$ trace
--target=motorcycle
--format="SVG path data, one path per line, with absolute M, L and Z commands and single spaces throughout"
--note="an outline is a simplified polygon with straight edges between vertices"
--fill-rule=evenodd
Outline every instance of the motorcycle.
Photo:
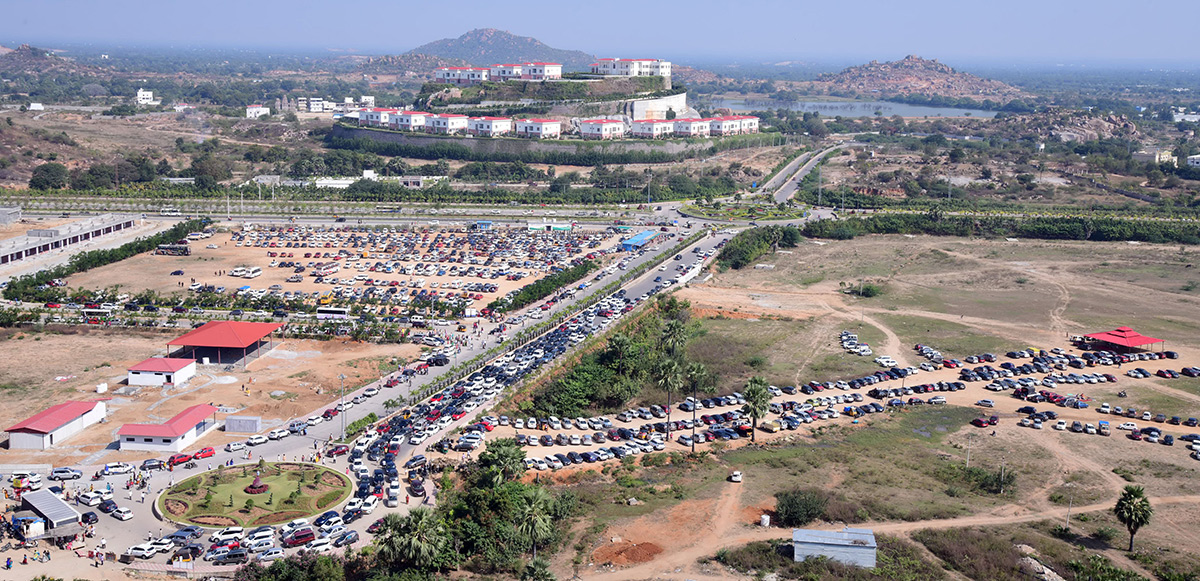
M 184 464 L 184 468 L 187 469 L 192 469 L 196 467 L 196 463 L 193 461 L 189 461 Z
M 104 478 L 102 474 L 100 472 L 96 472 L 91 478 L 92 481 L 98 481 L 103 479 Z
M 1118 397 L 1123 398 L 1127 397 L 1127 395 L 1126 391 L 1122 390 L 1123 391 L 1119 391 L 1117 394 Z

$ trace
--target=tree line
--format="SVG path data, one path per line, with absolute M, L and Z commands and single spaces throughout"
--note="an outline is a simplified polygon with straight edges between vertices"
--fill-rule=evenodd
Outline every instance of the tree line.
M 944 236 L 974 236 L 994 238 L 1007 237 L 1059 240 L 1120 241 L 1136 241 L 1158 243 L 1200 244 L 1200 230 L 1193 224 L 1182 222 L 1132 220 L 1102 217 L 1029 217 L 1007 216 L 949 215 L 938 210 L 921 214 L 882 214 L 865 217 L 855 217 L 839 220 L 820 220 L 807 223 L 802 230 L 803 236 L 818 238 L 849 239 L 864 234 L 926 234 Z
M 585 260 L 579 264 L 550 275 L 524 286 L 510 297 L 500 298 L 489 304 L 488 308 L 500 311 L 510 311 L 519 309 L 543 299 L 559 289 L 564 288 L 578 281 L 597 268 L 597 264 L 590 260 Z
M 735 269 L 739 269 L 751 264 L 765 253 L 771 252 L 780 247 L 788 248 L 797 246 L 801 238 L 800 230 L 795 227 L 770 225 L 743 230 L 728 241 L 717 257 L 717 261 L 722 265 Z

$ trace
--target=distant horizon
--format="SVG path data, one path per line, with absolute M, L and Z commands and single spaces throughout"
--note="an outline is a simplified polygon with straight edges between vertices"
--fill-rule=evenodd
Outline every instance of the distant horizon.
M 743 0 L 733 13 L 725 1 L 693 0 L 687 4 L 611 0 L 595 9 L 616 19 L 669 20 L 673 25 L 648 34 L 639 25 L 608 28 L 588 26 L 576 8 L 547 0 L 511 0 L 502 4 L 481 0 L 452 0 L 434 5 L 361 0 L 348 9 L 307 7 L 304 2 L 261 0 L 251 5 L 227 0 L 210 0 L 201 10 L 190 4 L 147 5 L 129 0 L 46 0 L 42 2 L 10 3 L 0 24 L 0 44 L 23 43 L 55 49 L 55 45 L 136 46 L 144 49 L 199 48 L 316 53 L 346 48 L 363 55 L 401 54 L 430 41 L 457 37 L 475 28 L 494 28 L 537 39 L 551 47 L 602 56 L 654 56 L 681 62 L 759 64 L 782 61 L 801 61 L 820 65 L 895 60 L 911 53 L 955 66 L 1050 67 L 1061 65 L 1123 69 L 1198 69 L 1200 60 L 1186 57 L 1194 52 L 1194 20 L 1184 17 L 1195 4 L 1181 0 L 1154 0 L 1152 10 L 1129 10 L 1128 4 L 1107 0 L 1045 2 L 1041 0 L 1012 0 L 1001 10 L 945 0 L 913 0 L 903 4 L 882 0 L 859 0 L 851 9 L 832 3 L 788 3 L 777 0 Z M 395 18 L 363 18 L 374 13 L 391 15 L 399 11 L 423 24 L 417 32 L 397 27 Z M 715 29 L 714 15 L 737 25 Z M 1120 41 L 1100 41 L 1107 30 Z

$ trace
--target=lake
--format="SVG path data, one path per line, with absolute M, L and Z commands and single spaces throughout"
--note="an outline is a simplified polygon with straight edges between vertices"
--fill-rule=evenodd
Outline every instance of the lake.
M 991 118 L 997 115 L 995 111 L 914 105 L 880 101 L 806 101 L 790 102 L 766 100 L 726 99 L 717 99 L 704 102 L 714 108 L 728 108 L 734 111 L 741 111 L 787 109 L 798 111 L 819 113 L 823 116 L 832 117 L 873 117 L 877 111 L 886 117 L 897 115 L 904 117 L 961 117 L 967 115 L 982 118 Z

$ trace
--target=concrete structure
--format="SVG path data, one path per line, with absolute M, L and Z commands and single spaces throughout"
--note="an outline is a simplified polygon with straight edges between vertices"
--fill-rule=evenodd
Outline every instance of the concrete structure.
M 523 64 L 494 64 L 489 69 L 489 74 L 491 79 L 497 81 L 505 81 L 517 79 L 521 79 L 523 72 Z
M 811 557 L 822 556 L 849 565 L 870 568 L 876 567 L 876 540 L 872 530 L 845 527 L 840 531 L 793 529 L 793 539 L 794 559 L 797 563 Z
M 706 119 L 692 118 L 674 119 L 674 134 L 678 137 L 707 137 L 710 133 L 710 122 Z
M 0 207 L 0 225 L 9 225 L 20 221 L 22 217 L 22 209 L 19 207 Z
M 29 511 L 37 515 L 44 520 L 47 527 L 46 536 L 53 538 L 73 535 L 83 530 L 80 524 L 80 514 L 69 504 L 52 491 L 48 490 L 39 490 L 23 494 L 21 500 L 21 509 Z
M 163 424 L 126 424 L 121 427 L 118 433 L 119 446 L 120 450 L 131 450 L 150 451 L 159 453 L 170 452 L 179 452 L 188 447 L 209 431 L 215 428 L 217 423 L 213 416 L 218 408 L 208 404 L 201 404 L 187 408 Z
M 590 65 L 590 73 L 612 76 L 662 76 L 667 77 L 671 76 L 671 62 L 658 59 L 635 59 L 603 58 Z
M 539 62 L 522 63 L 522 74 L 521 78 L 525 80 L 539 80 L 537 81 L 562 79 L 562 65 L 558 63 Z
M 528 137 L 538 139 L 545 139 L 558 138 L 561 134 L 561 122 L 556 120 L 544 119 L 520 119 L 516 121 L 516 135 L 523 137 Z
M 1188 166 L 1193 167 L 1200 167 L 1200 155 L 1194 155 L 1192 156 L 1188 156 L 1186 161 Z M 0 222 L 2 222 L 2 218 L 0 218 Z
M 98 423 L 105 418 L 107 409 L 104 401 L 72 401 L 53 406 L 5 430 L 9 435 L 9 449 L 47 449 L 62 442 L 91 425 Z
M 154 100 L 153 92 L 139 88 L 136 93 L 135 102 L 139 105 L 157 105 L 162 102 Z
M 469 122 L 469 118 L 465 115 L 455 114 L 437 114 L 429 115 L 425 120 L 425 130 L 428 133 L 445 134 L 458 134 L 467 131 Z
M 623 113 L 634 119 L 657 119 L 664 120 L 673 116 L 677 117 L 687 115 L 689 110 L 686 93 L 680 93 L 675 95 L 653 98 L 640 98 L 627 101 Z
M 675 121 L 670 120 L 648 119 L 642 120 L 634 120 L 632 126 L 632 135 L 635 138 L 648 139 L 654 139 L 670 137 L 674 134 Z
M 155 357 L 143 361 L 129 368 L 127 372 L 127 381 L 128 385 L 153 386 L 162 386 L 166 384 L 183 384 L 196 374 L 196 359 Z
M 490 80 L 490 69 L 482 67 L 443 67 L 434 70 L 435 81 L 439 83 L 459 85 L 468 85 L 479 84 Z
M 27 231 L 27 235 L 0 241 L 0 264 L 5 264 L 40 254 L 60 249 L 73 244 L 84 242 L 134 226 L 135 217 L 128 215 L 105 214 L 82 220 L 52 229 L 36 229 Z
M 44 104 L 36 102 L 29 103 L 28 110 L 31 111 L 44 111 L 45 109 Z
M 1153 150 L 1145 150 L 1136 152 L 1132 154 L 1132 160 L 1140 162 L 1148 162 L 1158 164 L 1169 164 L 1173 165 L 1177 164 L 1177 159 L 1171 150 L 1163 149 L 1157 149 Z
M 245 117 L 251 119 L 257 119 L 261 117 L 268 116 L 272 113 L 269 107 L 259 104 L 246 106 Z
M 494 136 L 507 134 L 513 132 L 513 123 L 512 119 L 503 117 L 486 117 L 474 117 L 469 119 L 467 132 L 472 135 L 483 136 Z
M 596 139 L 603 140 L 616 139 L 624 137 L 626 127 L 622 121 L 611 119 L 589 119 L 580 122 L 580 134 L 585 139 Z
M 262 431 L 262 420 L 260 416 L 226 416 L 224 431 L 227 433 L 246 433 L 253 434 Z

